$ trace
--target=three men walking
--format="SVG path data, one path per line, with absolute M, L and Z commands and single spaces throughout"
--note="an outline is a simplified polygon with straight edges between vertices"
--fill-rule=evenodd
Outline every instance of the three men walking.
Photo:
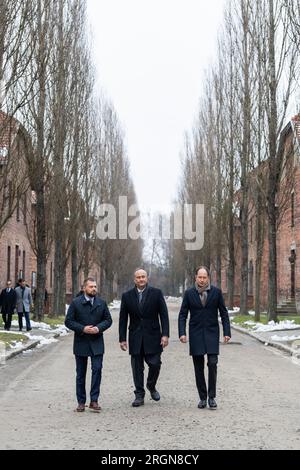
M 161 367 L 161 354 L 164 348 L 168 346 L 169 338 L 169 324 L 168 309 L 161 290 L 149 285 L 147 272 L 139 267 L 134 273 L 134 287 L 122 295 L 119 319 L 119 338 L 120 348 L 124 351 L 129 350 L 135 392 L 135 398 L 131 406 L 136 407 L 144 405 L 145 390 L 144 383 L 144 362 L 149 366 L 146 387 L 154 401 L 160 401 L 160 395 L 156 387 Z M 197 408 L 206 408 L 208 398 L 208 404 L 211 409 L 217 408 L 216 397 L 217 369 L 219 350 L 219 327 L 218 316 L 220 312 L 225 344 L 230 340 L 231 335 L 229 318 L 221 290 L 210 284 L 210 274 L 208 268 L 202 266 L 196 269 L 194 286 L 185 292 L 179 314 L 178 321 L 179 338 L 182 343 L 187 343 L 186 324 L 190 312 L 189 331 L 190 354 L 193 358 L 196 382 L 200 400 Z M 85 385 L 88 357 L 91 357 L 92 371 L 92 380 L 90 394 L 90 408 L 96 412 L 102 408 L 98 405 L 104 349 L 103 332 L 111 326 L 112 319 L 106 303 L 96 295 L 97 287 L 93 278 L 88 278 L 84 282 L 82 295 L 73 299 L 68 311 L 65 323 L 67 327 L 75 332 L 73 350 L 76 361 L 76 392 L 78 404 L 77 411 L 85 411 L 86 394 Z M 208 386 L 206 383 L 204 369 L 204 360 L 207 354 L 208 376 Z M 127 327 L 130 331 L 127 343 Z

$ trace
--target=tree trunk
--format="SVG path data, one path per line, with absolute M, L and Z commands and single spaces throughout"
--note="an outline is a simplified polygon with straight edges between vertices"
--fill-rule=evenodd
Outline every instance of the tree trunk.
M 276 198 L 278 181 L 276 157 L 278 117 L 277 108 L 277 87 L 276 74 L 275 51 L 275 31 L 274 4 L 273 0 L 269 0 L 269 78 L 270 110 L 268 118 L 269 144 L 269 172 L 268 193 L 267 197 L 268 205 L 268 230 L 269 252 L 269 263 L 268 310 L 268 316 L 269 320 L 278 321 L 276 310 L 277 306 L 277 250 L 276 243 L 277 227 Z

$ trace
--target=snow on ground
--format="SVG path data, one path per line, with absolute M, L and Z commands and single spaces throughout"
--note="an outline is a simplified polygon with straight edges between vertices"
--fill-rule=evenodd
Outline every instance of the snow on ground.
M 268 324 L 266 325 L 259 323 L 254 323 L 253 329 L 257 332 L 273 331 L 280 330 L 286 330 L 299 329 L 300 325 L 299 324 L 295 324 L 294 320 L 284 320 L 277 323 L 273 321 L 268 322 Z
M 121 301 L 116 299 L 114 300 L 107 306 L 111 309 L 119 309 L 121 304 Z
M 248 320 L 243 323 L 244 325 L 248 325 L 249 326 L 256 332 L 266 332 L 280 330 L 287 330 L 300 329 L 300 325 L 295 323 L 294 320 L 284 320 L 277 323 L 273 321 L 268 322 L 268 324 L 264 324 L 257 322 L 252 321 L 254 320 Z M 235 323 L 234 321 L 234 317 L 230 317 L 230 321 L 231 320 L 233 325 L 239 325 L 239 323 Z
M 11 349 L 16 349 L 21 347 L 25 344 L 19 341 L 12 341 L 9 345 Z
M 228 313 L 231 315 L 233 315 L 239 313 L 240 309 L 239 307 L 233 307 L 233 309 L 231 310 L 228 309 Z
M 182 301 L 182 297 L 181 297 L 165 296 L 165 300 L 169 302 L 181 303 Z
M 300 339 L 300 336 L 290 335 L 292 336 L 285 336 L 273 335 L 272 337 L 271 335 L 271 340 L 276 341 L 292 341 Z
M 43 337 L 42 338 L 37 346 L 37 348 L 41 348 L 42 346 L 57 342 L 59 341 L 57 339 L 52 337 L 51 338 L 47 338 Z

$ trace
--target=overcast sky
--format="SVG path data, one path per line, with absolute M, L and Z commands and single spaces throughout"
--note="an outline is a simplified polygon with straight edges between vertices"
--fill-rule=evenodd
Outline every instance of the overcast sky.
M 168 206 L 175 195 L 179 180 L 180 164 L 180 152 L 183 148 L 184 132 L 191 129 L 195 118 L 201 93 L 205 69 L 214 58 L 218 30 L 222 17 L 224 0 L 88 0 L 88 11 L 94 38 L 94 55 L 99 81 L 106 94 L 113 102 L 126 135 L 126 146 L 139 204 L 143 206 Z

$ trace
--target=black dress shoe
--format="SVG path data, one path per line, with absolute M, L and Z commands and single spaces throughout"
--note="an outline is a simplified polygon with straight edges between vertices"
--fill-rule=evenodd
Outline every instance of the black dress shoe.
M 132 406 L 134 407 L 138 407 L 144 405 L 144 398 L 134 398 L 136 399 L 132 402 Z
M 147 388 L 149 391 L 151 395 L 151 397 L 154 401 L 158 401 L 160 400 L 160 396 L 159 392 L 154 388 L 152 391 L 147 385 Z
M 209 406 L 211 409 L 215 409 L 217 408 L 217 404 L 214 398 L 209 398 L 208 401 Z
M 202 409 L 206 408 L 207 404 L 207 400 L 205 398 L 204 400 L 200 400 L 198 404 L 198 408 L 201 409 Z

